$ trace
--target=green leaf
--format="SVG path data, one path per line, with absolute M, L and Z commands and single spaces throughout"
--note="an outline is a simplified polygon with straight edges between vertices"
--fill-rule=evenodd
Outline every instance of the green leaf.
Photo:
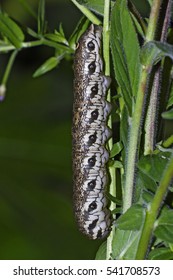
M 170 77 L 171 79 L 170 90 L 170 94 L 167 105 L 166 109 L 167 109 L 173 105 L 173 68 L 172 68 Z
M 132 114 L 132 110 L 133 106 L 134 98 L 137 92 L 139 80 L 139 77 L 141 69 L 139 57 L 140 50 L 136 32 L 129 12 L 127 6 L 127 0 L 117 0 L 113 8 L 111 16 L 111 31 L 110 36 L 112 53 L 115 76 L 118 83 L 121 89 L 121 91 L 125 104 L 127 107 L 130 115 Z
M 79 21 L 75 29 L 71 35 L 69 41 L 69 46 L 73 49 L 75 50 L 76 47 L 76 43 L 80 37 L 85 31 L 88 26 L 89 22 L 89 20 L 84 17 L 82 17 Z
M 164 43 L 156 41 L 151 41 L 147 43 L 146 43 L 142 49 L 141 52 L 141 63 L 144 65 L 148 65 L 152 66 L 154 64 L 158 63 L 163 57 L 167 56 L 171 58 L 173 61 L 173 46 L 167 43 Z
M 113 215 L 116 214 L 114 215 L 118 214 L 121 214 L 122 212 L 122 208 L 120 207 L 118 207 L 111 211 L 111 214 Z
M 107 245 L 106 241 L 102 243 L 97 252 L 96 255 L 95 259 L 98 260 L 105 260 L 106 259 L 106 255 Z
M 45 0 L 39 0 L 38 11 L 38 34 L 44 34 L 45 26 Z
M 151 178 L 139 170 L 138 170 L 137 174 L 136 183 L 135 193 L 134 200 L 137 204 L 138 202 L 143 204 L 144 202 L 145 204 L 147 203 L 153 199 L 153 195 L 151 194 L 155 193 L 156 189 L 157 189 L 157 185 L 155 181 Z
M 33 77 L 35 78 L 44 74 L 51 70 L 57 66 L 60 60 L 56 57 L 52 57 L 50 58 L 43 63 L 45 64 L 43 64 L 34 72 Z
M 65 36 L 65 35 L 62 25 L 62 23 L 60 23 L 59 26 L 59 32 L 64 38 Z
M 117 168 L 123 168 L 123 165 L 120 161 L 116 160 L 112 160 L 109 165 L 110 167 Z
M 154 194 L 148 191 L 144 190 L 142 194 L 143 202 L 144 200 L 146 204 L 148 204 L 152 202 L 153 200 Z
M 37 19 L 37 15 L 34 10 L 29 3 L 28 4 L 26 0 L 18 0 L 23 7 L 26 11 L 28 13 L 34 18 Z
M 153 250 L 149 253 L 148 259 L 153 260 L 172 260 L 173 258 L 173 252 L 168 248 L 157 248 Z
M 170 110 L 162 113 L 162 117 L 165 119 L 172 120 L 173 118 L 173 109 L 170 109 Z
M 111 193 L 107 193 L 106 195 L 110 201 L 111 201 L 117 204 L 118 205 L 122 205 L 122 201 L 119 199 L 118 199 L 110 194 Z
M 145 38 L 145 35 L 140 23 L 139 22 L 137 18 L 131 13 L 131 15 L 133 19 L 135 26 L 139 34 L 140 34 L 142 38 Z
M 140 239 L 141 231 L 125 231 L 118 229 L 117 229 L 114 235 L 112 246 L 113 249 L 112 254 L 113 259 L 124 260 L 134 260 L 136 256 L 136 253 L 138 245 L 139 239 Z
M 104 13 L 104 6 L 105 0 L 78 0 L 77 2 L 82 5 L 84 5 L 84 6 L 98 14 L 103 15 Z M 115 5 L 114 4 L 114 1 L 111 1 L 111 6 Z
M 62 33 L 57 31 L 56 29 L 55 32 L 56 33 L 49 33 L 44 35 L 44 37 L 52 41 L 53 41 L 64 44 L 68 46 L 68 42 Z
M 144 189 L 151 190 L 149 191 L 155 192 L 157 188 L 157 185 L 155 181 L 144 173 L 139 171 L 137 177 L 137 182 L 136 184 L 140 186 Z
M 144 208 L 140 205 L 136 205 L 138 204 L 134 205 L 127 210 L 116 222 L 117 227 L 122 230 L 139 230 L 141 227 L 144 221 L 145 217 L 145 212 Z
M 157 221 L 157 225 L 154 231 L 154 234 L 159 238 L 162 240 L 166 241 L 170 243 L 173 243 L 173 211 L 172 209 L 164 208 L 162 211 L 161 215 Z
M 1 12 L 0 13 L 0 31 L 16 48 L 20 48 L 24 39 L 24 35 L 22 31 L 18 25 L 10 18 L 9 19 L 8 15 L 4 14 Z
M 148 0 L 148 2 L 150 5 L 151 7 L 153 3 L 153 0 Z
M 24 26 L 23 27 L 24 31 L 28 34 L 34 38 L 37 38 L 38 40 L 38 35 L 35 31 L 28 27 Z
M 173 104 L 173 85 L 171 88 L 170 96 L 168 101 L 167 108 L 171 107 Z
M 89 9 L 101 15 L 103 15 L 104 11 L 104 0 L 79 0 L 79 2 L 78 0 L 79 4 L 83 5 Z
M 115 156 L 120 153 L 123 148 L 123 146 L 121 142 L 118 142 L 114 144 L 111 150 L 110 155 L 111 158 Z
M 170 152 L 160 152 L 157 154 L 150 155 L 144 156 L 142 156 L 138 163 L 138 167 L 141 171 L 142 172 L 148 176 L 153 180 L 156 182 L 160 182 L 160 180 L 164 171 L 165 168 L 170 158 L 171 154 Z

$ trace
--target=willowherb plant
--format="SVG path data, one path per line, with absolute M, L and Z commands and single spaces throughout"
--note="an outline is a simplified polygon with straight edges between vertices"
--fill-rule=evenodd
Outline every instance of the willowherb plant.
M 110 184 L 105 195 L 109 198 L 112 215 L 112 224 L 109 235 L 97 252 L 96 259 L 173 259 L 173 201 L 172 190 L 173 168 L 173 131 L 166 131 L 169 137 L 165 139 L 165 120 L 173 121 L 173 97 L 172 72 L 173 48 L 171 44 L 173 36 L 171 21 L 172 0 L 158 0 L 148 1 L 150 8 L 150 14 L 148 19 L 144 18 L 131 1 L 124 0 L 110 1 L 91 0 L 83 1 L 71 0 L 84 15 L 67 41 L 62 25 L 52 33 L 48 33 L 45 22 L 45 0 L 40 0 L 38 10 L 38 27 L 36 31 L 17 23 L 4 12 L 0 11 L 0 53 L 11 53 L 0 87 L 0 95 L 1 101 L 5 96 L 6 86 L 13 63 L 19 51 L 25 48 L 47 45 L 55 50 L 55 54 L 36 70 L 33 76 L 34 78 L 44 74 L 56 67 L 62 59 L 68 59 L 74 53 L 76 44 L 81 36 L 89 26 L 89 22 L 103 26 L 103 47 L 104 75 L 112 78 L 111 88 L 106 99 L 112 103 L 112 111 L 107 123 L 113 130 L 112 136 L 107 145 L 110 153 L 110 158 L 107 165 L 110 177 Z M 25 41 L 26 34 L 32 37 L 32 41 Z M 166 88 L 163 78 L 167 80 Z

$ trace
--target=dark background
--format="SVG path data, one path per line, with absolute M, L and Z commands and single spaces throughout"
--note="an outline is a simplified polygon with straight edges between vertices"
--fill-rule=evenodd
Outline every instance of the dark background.
M 73 78 L 72 61 L 63 61 L 58 68 L 39 78 L 31 78 L 34 71 L 49 57 L 54 55 L 54 51 L 47 47 L 39 47 L 30 49 L 22 50 L 18 55 L 7 85 L 7 94 L 4 102 L 0 103 L 0 241 L 0 259 L 93 259 L 101 242 L 89 240 L 79 233 L 74 220 L 72 200 L 71 133 L 72 107 L 73 94 L 72 90 L 73 84 Z M 82 15 L 70 1 L 50 0 L 46 3 L 46 16 L 50 31 L 58 28 L 61 21 L 67 38 L 68 38 Z M 22 7 L 19 0 L 1 0 L 1 7 L 11 16 L 20 22 L 36 30 L 37 23 Z M 8 54 L 0 54 L 0 78 L 1 80 L 8 58 Z M 38 0 L 27 0 L 33 7 L 37 12 Z M 142 3 L 146 1 L 137 1 L 138 5 Z M 141 11 L 145 13 L 143 7 Z

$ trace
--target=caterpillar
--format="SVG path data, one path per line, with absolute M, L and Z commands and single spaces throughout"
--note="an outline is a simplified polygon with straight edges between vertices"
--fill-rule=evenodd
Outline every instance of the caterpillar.
M 73 165 L 73 178 L 74 184 L 73 191 L 75 216 L 80 230 L 91 239 L 101 239 L 109 234 L 111 221 L 110 216 L 110 212 L 107 208 L 107 200 L 105 196 L 105 188 L 108 183 L 108 177 L 106 168 L 106 164 L 109 158 L 109 153 L 105 147 L 105 143 L 111 137 L 111 131 L 106 124 L 107 118 L 110 113 L 111 109 L 110 103 L 106 101 L 106 92 L 110 85 L 110 77 L 103 75 L 103 62 L 101 56 L 101 43 L 102 27 L 91 24 L 90 26 L 80 38 L 75 52 L 74 63 L 74 94 L 73 113 L 72 136 L 72 143 L 73 149 L 72 153 Z

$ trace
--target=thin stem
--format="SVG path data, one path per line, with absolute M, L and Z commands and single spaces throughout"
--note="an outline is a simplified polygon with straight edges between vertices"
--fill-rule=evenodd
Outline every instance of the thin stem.
M 129 141 L 129 145 L 127 158 L 126 171 L 125 169 L 126 174 L 124 190 L 123 212 L 126 212 L 128 208 L 132 205 L 133 190 L 135 183 L 135 179 L 136 163 L 137 153 L 140 141 L 141 127 L 143 112 L 145 96 L 147 89 L 148 81 L 148 77 L 150 73 L 151 68 L 150 64 L 142 69 L 140 76 L 136 102 L 130 130 Z M 153 3 L 149 20 L 147 32 L 146 37 L 146 42 L 154 39 L 155 32 L 158 19 L 161 2 L 160 0 L 154 0 Z
M 110 1 L 105 0 L 104 13 L 103 30 L 103 56 L 105 64 L 105 75 L 110 75 L 110 51 L 109 53 L 110 47 L 110 43 L 109 20 L 110 5 Z M 109 98 L 110 100 L 110 97 Z
M 84 15 L 92 22 L 97 25 L 100 25 L 101 23 L 101 21 L 88 9 L 84 6 L 79 4 L 76 0 L 71 0 Z
M 137 260 L 141 260 L 145 258 L 152 233 L 154 228 L 154 224 L 159 212 L 160 207 L 163 201 L 173 177 L 173 155 L 169 162 L 164 173 L 159 186 L 157 190 L 153 200 L 151 204 L 150 204 L 146 213 L 145 223 L 144 224 L 141 237 L 139 242 L 138 249 L 136 257 Z
M 153 83 L 152 89 L 150 97 L 150 100 L 147 112 L 146 120 L 145 125 L 145 134 L 144 155 L 147 155 L 152 153 L 154 149 L 155 145 L 156 131 L 157 121 L 156 123 L 157 116 L 157 112 L 158 112 L 157 108 L 158 100 L 158 96 L 160 87 L 161 71 L 160 66 L 159 64 L 158 68 L 155 73 Z
M 145 35 L 146 31 L 146 28 L 147 30 L 146 25 L 143 19 L 133 3 L 129 1 L 128 4 L 128 5 L 132 12 L 132 16 L 134 14 L 136 19 L 137 19 L 140 24 L 141 27 L 143 32 L 144 32 Z
M 43 43 L 43 39 L 34 41 L 27 42 L 23 42 L 21 46 L 21 50 L 23 48 L 28 48 L 42 45 Z M 13 50 L 15 50 L 16 49 L 14 45 L 8 45 L 6 46 L 0 46 L 0 53 L 3 52 L 7 52 Z
M 125 171 L 126 173 L 124 192 L 123 211 L 124 213 L 131 206 L 132 202 L 133 191 L 134 183 L 134 177 L 136 169 L 136 157 L 139 144 L 140 140 L 140 136 L 141 122 L 142 114 L 143 110 L 145 93 L 147 88 L 147 79 L 149 71 L 149 69 L 144 67 L 141 73 L 140 82 L 136 101 L 135 110 L 133 115 L 131 128 L 130 131 L 129 145 L 127 159 L 127 166 Z
M 158 19 L 161 5 L 162 1 L 163 0 L 154 0 L 152 5 L 151 10 L 149 21 L 148 27 L 146 35 L 146 42 L 150 41 L 154 39 L 155 33 L 157 26 Z
M 170 24 L 172 4 L 172 0 L 168 0 L 167 6 L 166 10 L 165 17 L 162 30 L 161 37 L 161 42 L 165 42 L 166 41 L 168 29 Z
M 61 44 L 58 44 L 54 42 L 44 39 L 46 38 L 42 38 L 39 40 L 27 42 L 23 42 L 20 50 L 24 48 L 28 48 L 33 47 L 44 45 L 55 48 L 56 50 L 60 45 Z M 0 53 L 2 52 L 6 52 L 16 49 L 15 46 L 11 45 L 6 45 L 8 46 L 0 46 Z M 63 45 L 60 46 L 65 50 L 67 50 L 69 53 L 69 47 L 67 47 Z M 71 50 L 72 52 L 74 51 L 72 50 Z
M 104 13 L 103 32 L 103 56 L 105 64 L 105 75 L 109 76 L 110 74 L 110 40 L 109 23 L 110 5 L 110 1 L 106 0 L 105 0 L 104 9 Z M 115 168 L 111 167 L 110 166 L 109 170 L 111 181 L 109 189 L 109 193 L 113 196 L 115 197 L 116 195 L 116 177 Z M 107 252 L 106 259 L 110 259 L 111 258 L 112 248 L 112 243 L 114 232 L 114 225 L 112 229 L 112 230 L 107 240 Z M 113 145 L 113 142 L 112 137 L 108 142 L 109 150 L 111 150 Z M 111 201 L 110 208 L 110 210 L 114 210 L 116 206 L 116 204 L 115 203 Z M 108 120 L 108 125 L 111 129 L 112 127 L 112 120 L 111 115 Z M 107 99 L 110 103 L 111 99 L 110 90 L 108 92 Z
M 4 85 L 5 86 L 9 77 L 11 70 L 15 60 L 16 56 L 18 52 L 18 50 L 14 50 L 11 55 L 6 68 L 4 75 L 2 79 L 1 85 Z
M 155 73 L 153 83 L 152 90 L 151 92 L 149 105 L 148 107 L 146 120 L 145 125 L 145 136 L 144 155 L 145 155 L 153 153 L 153 151 L 155 147 L 157 123 L 157 115 L 158 109 L 157 111 L 158 105 L 158 98 L 160 86 L 161 74 L 161 64 L 160 62 Z M 161 42 L 165 42 L 169 25 L 171 14 L 171 10 L 172 0 L 169 0 L 167 4 L 167 5 L 164 22 L 163 24 L 161 36 L 160 40 Z

